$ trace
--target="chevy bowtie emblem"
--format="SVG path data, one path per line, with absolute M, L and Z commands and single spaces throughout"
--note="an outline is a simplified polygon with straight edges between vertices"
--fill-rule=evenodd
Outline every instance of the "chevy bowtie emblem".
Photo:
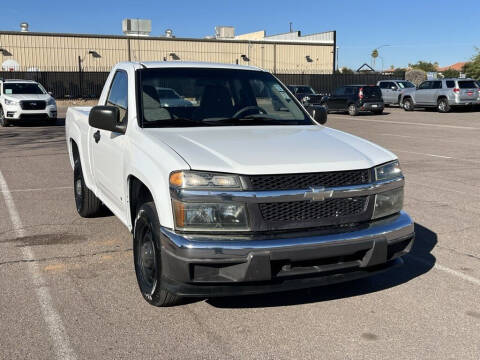
M 315 201 L 324 201 L 324 200 L 332 197 L 333 195 L 333 190 L 327 190 L 326 191 L 324 187 L 317 188 L 313 188 L 313 187 L 304 193 L 304 197 L 306 200 Z

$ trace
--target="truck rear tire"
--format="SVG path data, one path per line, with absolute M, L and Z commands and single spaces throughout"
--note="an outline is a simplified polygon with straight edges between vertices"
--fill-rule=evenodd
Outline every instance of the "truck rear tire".
M 439 98 L 437 102 L 437 108 L 438 112 L 442 113 L 446 113 L 450 111 L 451 110 L 451 106 L 449 104 L 447 99 L 445 98 Z
M 77 211 L 80 216 L 87 218 L 98 216 L 100 212 L 102 207 L 102 203 L 89 188 L 85 185 L 80 159 L 75 159 L 74 166 L 74 190 L 75 200 Z
M 8 127 L 9 125 L 8 121 L 9 120 L 5 119 L 5 115 L 3 110 L 4 109 L 0 107 L 0 127 Z
M 161 246 L 160 239 L 160 225 L 154 203 L 150 201 L 140 206 L 136 214 L 133 235 L 133 248 L 135 269 L 137 280 L 142 296 L 149 304 L 159 307 L 165 307 L 177 305 L 181 302 L 182 298 L 174 294 L 163 288 L 161 284 L 162 280 Z

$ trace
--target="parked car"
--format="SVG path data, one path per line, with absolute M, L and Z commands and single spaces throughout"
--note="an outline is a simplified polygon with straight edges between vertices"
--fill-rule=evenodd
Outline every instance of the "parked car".
M 338 112 L 336 111 L 348 112 L 351 116 L 355 116 L 362 112 L 371 112 L 375 114 L 382 114 L 384 109 L 384 103 L 381 91 L 379 87 L 374 85 L 347 85 L 336 89 L 332 94 L 326 98 L 327 112 Z
M 430 107 L 435 108 L 441 113 L 449 112 L 453 106 L 460 106 L 475 105 L 480 103 L 478 88 L 474 80 L 468 79 L 453 78 L 449 79 L 428 80 L 421 83 L 413 92 L 403 95 L 401 100 L 403 108 L 407 111 L 413 111 L 416 107 L 426 108 Z
M 21 120 L 33 119 L 40 120 L 48 120 L 52 123 L 55 123 L 57 118 L 57 108 L 55 99 L 37 82 L 28 80 L 6 80 L 0 79 L 0 126 L 5 127 L 12 123 Z
M 296 98 L 304 104 L 309 104 L 320 105 L 324 103 L 325 98 L 326 94 L 317 93 L 312 87 L 303 85 L 288 85 L 289 90 L 294 94 Z
M 399 105 L 403 94 L 404 95 L 415 91 L 415 85 L 409 81 L 403 80 L 380 80 L 377 84 L 381 90 L 383 98 L 385 105 Z
M 167 88 L 157 87 L 149 85 L 143 89 L 145 96 L 150 97 L 155 100 L 152 101 L 159 100 L 161 105 L 165 107 L 173 107 L 192 106 L 191 102 L 183 98 L 173 89 Z
M 135 271 L 142 296 L 152 305 L 166 306 L 178 303 L 183 296 L 208 297 L 260 293 L 303 288 L 356 279 L 375 274 L 402 263 L 401 256 L 409 252 L 415 239 L 412 219 L 402 210 L 404 179 L 397 157 L 389 151 L 360 138 L 320 125 L 272 74 L 252 67 L 220 64 L 173 62 L 125 63 L 113 67 L 96 107 L 69 107 L 66 118 L 66 137 L 74 178 L 74 194 L 77 211 L 82 217 L 94 217 L 105 204 L 132 233 Z M 163 106 L 159 98 L 145 104 L 145 87 L 161 83 L 186 98 L 195 99 L 190 107 Z

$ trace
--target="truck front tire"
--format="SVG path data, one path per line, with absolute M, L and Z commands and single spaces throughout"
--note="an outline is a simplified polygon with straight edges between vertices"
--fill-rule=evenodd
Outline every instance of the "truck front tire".
M 102 203 L 89 188 L 85 185 L 80 159 L 75 159 L 74 166 L 74 191 L 76 207 L 77 211 L 80 216 L 87 218 L 94 217 L 98 215 L 102 207 Z
M 154 203 L 150 201 L 145 203 L 139 207 L 136 215 L 133 234 L 133 248 L 135 269 L 138 284 L 143 297 L 148 303 L 154 306 L 161 307 L 173 306 L 181 303 L 181 297 L 177 296 L 162 288 L 161 284 L 162 280 L 161 246 L 160 239 L 160 225 Z

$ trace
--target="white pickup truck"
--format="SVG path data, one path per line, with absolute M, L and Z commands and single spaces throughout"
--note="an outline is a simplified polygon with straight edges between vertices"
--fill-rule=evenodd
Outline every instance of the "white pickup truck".
M 414 239 L 414 226 L 410 217 L 402 211 L 404 180 L 396 155 L 366 140 L 323 126 L 326 120 L 324 108 L 305 109 L 290 91 L 271 74 L 258 68 L 233 65 L 178 62 L 126 63 L 117 64 L 110 73 L 97 107 L 69 107 L 66 118 L 66 134 L 71 164 L 74 170 L 74 193 L 77 210 L 82 217 L 94 217 L 105 204 L 132 233 L 135 270 L 142 295 L 151 305 L 166 306 L 176 304 L 184 297 L 207 297 L 262 293 L 311 287 L 369 276 L 403 263 L 400 257 L 411 250 Z

